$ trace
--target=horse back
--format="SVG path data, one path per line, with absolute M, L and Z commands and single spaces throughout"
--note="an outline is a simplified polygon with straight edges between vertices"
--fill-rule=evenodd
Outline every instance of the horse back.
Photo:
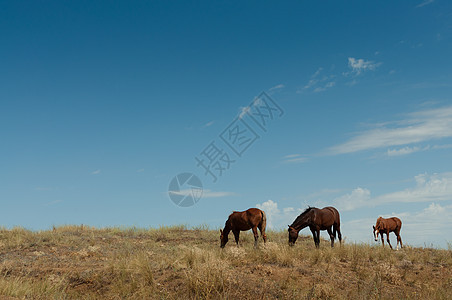
M 340 225 L 340 217 L 339 213 L 336 208 L 330 206 L 322 209 L 322 211 L 330 212 L 332 215 L 332 219 L 333 223 Z
M 255 226 L 256 226 L 260 223 L 262 218 L 262 211 L 256 208 L 251 208 L 243 212 L 235 211 L 229 216 L 229 220 L 231 221 L 232 228 L 235 229 L 243 231 L 248 230 Z
M 331 226 L 335 224 L 339 224 L 339 215 L 337 211 L 334 207 L 327 207 L 320 209 L 316 209 L 315 213 L 314 214 L 314 222 L 322 228 L 330 227 Z
M 401 220 L 400 219 L 396 217 L 392 217 L 391 219 L 393 220 L 396 225 L 396 228 L 401 228 L 402 224 Z
M 387 219 L 381 218 L 380 227 L 383 227 L 383 229 L 386 229 L 390 231 L 394 231 L 398 229 L 400 229 L 402 224 L 400 219 L 396 217 L 392 217 Z

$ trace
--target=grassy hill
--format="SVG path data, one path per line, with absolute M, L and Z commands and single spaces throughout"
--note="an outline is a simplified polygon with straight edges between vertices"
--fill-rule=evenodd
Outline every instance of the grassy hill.
M 47 231 L 33 232 L 18 228 L 10 230 L 0 230 L 0 295 L 7 299 L 25 298 L 40 299 L 195 299 L 275 299 L 452 299 L 452 251 L 407 247 L 399 251 L 392 251 L 387 247 L 345 243 L 342 247 L 329 248 L 329 242 L 322 240 L 320 249 L 316 250 L 311 237 L 301 235 L 295 247 L 287 246 L 287 232 L 268 232 L 269 241 L 264 247 L 261 239 L 258 250 L 253 248 L 253 237 L 249 234 L 241 234 L 242 246 L 237 248 L 232 238 L 224 250 L 219 248 L 219 232 L 202 228 L 188 229 L 182 226 L 153 229 L 123 229 L 115 228 L 97 229 L 84 226 L 64 226 Z

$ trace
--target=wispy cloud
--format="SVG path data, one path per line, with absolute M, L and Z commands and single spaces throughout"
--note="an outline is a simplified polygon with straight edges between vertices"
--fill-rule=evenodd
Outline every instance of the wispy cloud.
M 143 168 L 139 169 L 135 172 L 140 173 L 145 171 L 145 169 Z
M 246 107 L 240 107 L 239 110 L 239 119 L 241 119 L 250 111 L 250 107 L 248 106 Z
M 217 198 L 231 196 L 236 196 L 236 194 L 232 192 L 228 192 L 222 191 L 217 192 L 206 189 L 202 191 L 202 198 Z M 193 190 L 191 189 L 183 189 L 185 190 L 173 191 L 169 191 L 170 194 L 182 196 L 189 196 L 193 194 Z
M 452 173 L 442 173 L 440 174 L 434 174 L 430 175 L 426 174 L 420 174 L 414 177 L 415 186 L 406 189 L 385 194 L 374 197 L 371 196 L 371 191 L 365 188 L 358 187 L 349 193 L 336 198 L 333 201 L 338 208 L 345 211 L 354 210 L 363 207 L 372 207 L 389 203 L 410 203 L 447 201 L 452 199 Z
M 362 59 L 357 59 L 352 57 L 348 57 L 348 62 L 347 66 L 350 70 L 337 74 L 329 74 L 324 72 L 323 68 L 318 68 L 311 76 L 309 80 L 297 93 L 302 93 L 306 91 L 311 91 L 315 93 L 323 92 L 339 84 L 345 84 L 349 86 L 353 86 L 359 82 L 355 78 L 365 72 L 370 71 L 374 71 L 383 63 Z M 344 78 L 351 77 L 349 76 L 354 75 L 352 78 L 353 80 L 344 83 Z M 379 52 L 375 52 L 375 55 L 379 54 Z M 332 71 L 335 68 L 331 68 Z
M 374 244 L 371 228 L 376 223 L 376 219 L 380 216 L 386 218 L 396 216 L 402 220 L 402 227 L 401 236 L 405 246 L 409 245 L 418 246 L 432 245 L 437 246 L 447 247 L 447 241 L 452 240 L 452 234 L 450 230 L 452 223 L 452 205 L 443 205 L 433 202 L 431 202 L 419 210 L 411 211 L 386 211 L 382 213 L 377 213 L 374 217 L 357 219 L 343 220 L 341 226 L 343 232 L 346 232 L 347 240 L 368 242 Z M 392 245 L 395 246 L 396 241 L 394 235 L 390 235 Z
M 42 205 L 46 206 L 49 206 L 57 204 L 63 202 L 63 200 L 57 199 L 59 200 L 54 200 L 46 203 Z
M 214 124 L 214 121 L 211 121 L 205 124 L 204 123 L 204 127 L 209 127 Z
M 327 82 L 326 84 L 321 87 L 318 87 L 314 89 L 314 91 L 315 93 L 324 91 L 335 86 L 336 82 L 332 81 L 331 82 Z
M 97 175 L 101 173 L 101 171 L 102 170 L 98 169 L 90 173 L 93 175 Z
M 304 86 L 302 90 L 307 90 L 312 89 L 314 93 L 322 92 L 330 88 L 335 87 L 336 83 L 334 79 L 337 76 L 332 74 L 330 75 L 326 75 L 320 76 L 320 75 L 323 70 L 323 68 L 319 67 L 311 77 L 307 84 Z
M 425 6 L 434 2 L 434 0 L 426 0 L 421 3 L 417 5 L 416 4 L 416 8 L 419 8 Z
M 323 69 L 321 66 L 320 68 L 318 68 L 316 72 L 312 75 L 312 78 L 314 78 L 318 76 Z
M 425 146 L 427 147 L 421 148 L 416 146 L 412 147 L 407 146 L 402 148 L 396 149 L 388 149 L 387 151 L 387 155 L 390 156 L 399 156 L 406 155 L 421 151 L 425 151 L 429 149 L 431 147 L 429 146 Z
M 55 188 L 49 187 L 36 187 L 35 190 L 40 191 L 51 191 Z
M 351 73 L 356 75 L 360 75 L 362 73 L 366 71 L 373 71 L 382 64 L 371 61 L 362 59 L 356 59 L 352 57 L 348 57 L 348 65 L 350 69 L 351 67 Z M 344 74 L 348 74 L 350 73 L 346 73 Z
M 389 147 L 413 144 L 431 140 L 452 137 L 452 106 L 435 109 L 426 110 L 409 114 L 406 119 L 395 122 L 379 125 L 375 128 L 361 133 L 344 143 L 332 147 L 328 149 L 329 154 L 342 154 L 385 147 Z
M 415 177 L 415 187 L 410 188 L 395 192 L 382 195 L 375 198 L 373 202 L 379 204 L 399 202 L 407 203 L 422 202 L 443 201 L 452 199 L 452 173 L 442 173 L 440 174 L 435 174 L 431 175 L 425 174 L 420 174 Z
M 271 91 L 284 88 L 286 86 L 284 84 L 281 84 L 277 85 L 269 89 L 269 91 Z
M 236 194 L 232 192 L 228 192 L 224 191 L 215 192 L 210 190 L 204 190 L 203 193 L 202 197 L 205 198 L 216 198 L 232 196 L 236 196 Z
M 308 159 L 300 154 L 291 154 L 283 157 L 283 162 L 288 163 L 300 163 L 308 161 L 306 160 Z

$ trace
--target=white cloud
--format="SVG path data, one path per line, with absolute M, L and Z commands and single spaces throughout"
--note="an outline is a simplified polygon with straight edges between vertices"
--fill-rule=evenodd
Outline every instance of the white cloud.
M 224 191 L 216 192 L 208 190 L 204 190 L 202 196 L 204 198 L 215 198 L 231 196 L 235 196 L 236 194 L 232 192 L 226 192 Z
M 312 87 L 318 83 L 318 80 L 316 79 L 312 79 L 302 88 L 307 89 L 308 89 Z
M 333 201 L 339 210 L 345 210 L 343 211 L 353 210 L 360 207 L 367 206 L 370 204 L 371 194 L 369 190 L 367 189 L 361 188 L 359 187 L 355 189 L 350 193 L 337 198 Z
M 214 121 L 211 121 L 207 123 L 203 126 L 205 127 L 209 127 L 214 124 Z
M 300 214 L 302 210 L 291 207 L 284 208 L 282 211 L 278 208 L 278 204 L 271 200 L 266 201 L 261 204 L 256 204 L 256 207 L 263 210 L 266 214 L 267 218 L 267 228 L 277 229 L 286 228 L 288 224 L 292 223 L 295 218 Z
M 311 77 L 311 78 L 308 82 L 303 88 L 303 90 L 305 90 L 313 88 L 313 92 L 321 92 L 331 88 L 336 85 L 336 82 L 332 79 L 336 77 L 336 75 L 326 75 L 321 78 L 319 78 L 320 73 L 322 72 L 323 68 L 319 67 L 316 71 Z
M 433 202 L 420 211 L 414 212 L 406 212 L 392 215 L 398 215 L 402 221 L 402 229 L 401 234 L 403 242 L 416 246 L 429 246 L 433 245 L 434 247 L 441 246 L 446 249 L 448 243 L 452 243 L 452 233 L 450 229 L 452 225 L 452 205 L 443 205 Z
M 421 151 L 422 149 L 418 147 L 408 147 L 407 145 L 407 147 L 396 149 L 388 149 L 387 151 L 387 155 L 390 156 L 396 156 L 407 155 L 412 153 Z M 429 148 L 427 145 L 427 149 Z
M 250 111 L 250 107 L 248 106 L 246 107 L 240 107 L 239 110 L 239 119 L 241 119 Z
M 277 89 L 281 89 L 285 87 L 285 85 L 284 84 L 281 84 L 277 85 L 269 89 L 269 91 L 276 90 Z
M 314 91 L 314 92 L 318 93 L 316 92 L 322 92 L 330 88 L 335 86 L 336 83 L 333 81 L 326 83 L 324 86 L 315 88 Z
M 285 160 L 286 159 L 296 158 L 302 155 L 299 154 L 292 154 L 284 156 Z
M 436 215 L 440 215 L 444 213 L 446 209 L 439 204 L 432 203 L 425 209 L 424 209 L 423 213 L 426 214 L 435 216 Z
M 299 163 L 306 162 L 308 159 L 300 154 L 290 154 L 292 155 L 287 155 L 283 157 L 284 161 L 284 163 Z
M 216 192 L 209 190 L 203 190 L 202 193 L 202 198 L 217 198 L 231 196 L 235 196 L 235 193 L 229 192 L 219 191 L 221 192 Z M 185 190 L 173 191 L 169 191 L 170 194 L 184 196 L 188 196 L 193 194 L 193 190 L 191 189 L 183 189 Z
M 348 59 L 348 65 L 352 70 L 351 72 L 356 74 L 354 75 L 360 75 L 362 72 L 370 70 L 372 71 L 376 69 L 377 67 L 381 65 L 381 63 L 376 63 L 372 61 L 367 61 L 363 59 L 357 59 L 350 57 Z
M 445 144 L 443 145 L 435 145 L 431 147 L 431 148 L 435 150 L 440 149 L 448 149 L 452 148 L 452 144 Z
M 447 242 L 452 242 L 452 233 L 450 229 L 452 225 L 452 205 L 447 205 L 443 206 L 432 201 L 428 206 L 418 211 L 404 212 L 396 212 L 376 213 L 374 217 L 348 220 L 342 220 L 342 231 L 346 236 L 348 240 L 363 242 L 367 242 L 371 244 L 375 244 L 372 233 L 372 225 L 375 225 L 376 219 L 380 216 L 386 218 L 396 216 L 402 220 L 402 226 L 401 235 L 404 245 L 420 246 L 431 245 L 447 248 Z M 392 246 L 395 247 L 396 243 L 395 235 L 391 233 L 390 238 Z M 377 243 L 382 244 L 379 240 Z
M 447 242 L 452 242 L 452 231 L 449 230 L 452 226 L 452 205 L 448 204 L 442 205 L 434 201 L 429 201 L 427 206 L 419 211 L 410 212 L 406 211 L 399 212 L 389 211 L 380 211 L 376 212 L 374 217 L 355 219 L 344 219 L 341 215 L 341 228 L 342 234 L 348 241 L 352 241 L 373 243 L 372 227 L 379 216 L 387 217 L 398 216 L 403 222 L 401 234 L 404 244 L 419 246 L 428 245 L 432 244 L 436 246 L 447 247 Z M 277 229 L 284 229 L 304 210 L 291 207 L 279 208 L 278 203 L 271 200 L 255 205 L 266 212 L 268 228 Z M 334 202 L 340 213 L 347 210 L 348 205 L 353 206 L 354 201 L 360 204 L 373 202 L 368 189 L 358 188 L 348 194 L 336 199 L 342 203 Z M 418 181 L 421 185 L 428 185 L 430 180 L 422 179 L 419 176 Z M 391 244 L 395 247 L 395 236 L 391 234 Z
M 426 0 L 416 6 L 416 8 L 419 8 L 425 6 L 434 2 L 434 0 Z
M 50 206 L 53 205 L 60 203 L 61 203 L 64 201 L 60 199 L 56 199 L 58 200 L 54 200 L 46 203 L 42 205 L 46 206 Z
M 437 174 L 430 175 L 426 174 L 422 174 L 415 176 L 416 187 L 408 188 L 404 190 L 382 195 L 375 198 L 371 201 L 377 204 L 400 202 L 410 203 L 417 202 L 427 202 L 451 200 L 452 198 L 452 173 L 443 173 Z
M 101 171 L 102 170 L 98 169 L 90 173 L 93 175 L 97 175 L 101 173 Z
M 313 78 L 314 78 L 318 76 L 323 69 L 321 66 L 320 68 L 318 68 L 316 72 L 310 77 Z
M 410 188 L 381 195 L 375 197 L 371 197 L 371 192 L 367 189 L 358 187 L 349 193 L 336 198 L 333 201 L 340 210 L 348 211 L 363 207 L 372 207 L 389 203 L 410 203 L 447 201 L 452 199 L 452 172 L 450 173 L 445 173 L 429 175 L 427 174 L 420 174 L 414 177 L 415 186 Z
M 435 109 L 427 110 L 409 114 L 406 119 L 397 122 L 380 125 L 373 129 L 361 133 L 344 143 L 339 145 L 334 146 L 328 149 L 330 154 L 342 154 L 378 148 L 405 145 L 423 142 L 429 140 L 452 137 L 452 106 Z M 391 128 L 389 125 L 393 125 Z

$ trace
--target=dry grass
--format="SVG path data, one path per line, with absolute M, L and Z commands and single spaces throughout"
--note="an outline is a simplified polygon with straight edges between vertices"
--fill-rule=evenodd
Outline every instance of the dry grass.
M 185 226 L 163 227 L 158 229 L 116 228 L 97 229 L 84 226 L 64 226 L 47 231 L 33 232 L 19 228 L 8 230 L 0 230 L 0 295 L 9 299 L 187 299 L 352 299 L 452 299 L 452 251 L 423 248 L 406 248 L 400 251 L 362 244 L 347 244 L 330 249 L 328 241 L 322 241 L 320 250 L 316 250 L 311 237 L 302 236 L 294 247 L 287 246 L 287 232 L 268 232 L 269 242 L 263 247 L 261 240 L 259 249 L 253 249 L 253 237 L 249 234 L 241 234 L 242 244 L 239 248 L 231 241 L 224 250 L 219 248 L 219 233 L 204 226 L 188 230 Z

